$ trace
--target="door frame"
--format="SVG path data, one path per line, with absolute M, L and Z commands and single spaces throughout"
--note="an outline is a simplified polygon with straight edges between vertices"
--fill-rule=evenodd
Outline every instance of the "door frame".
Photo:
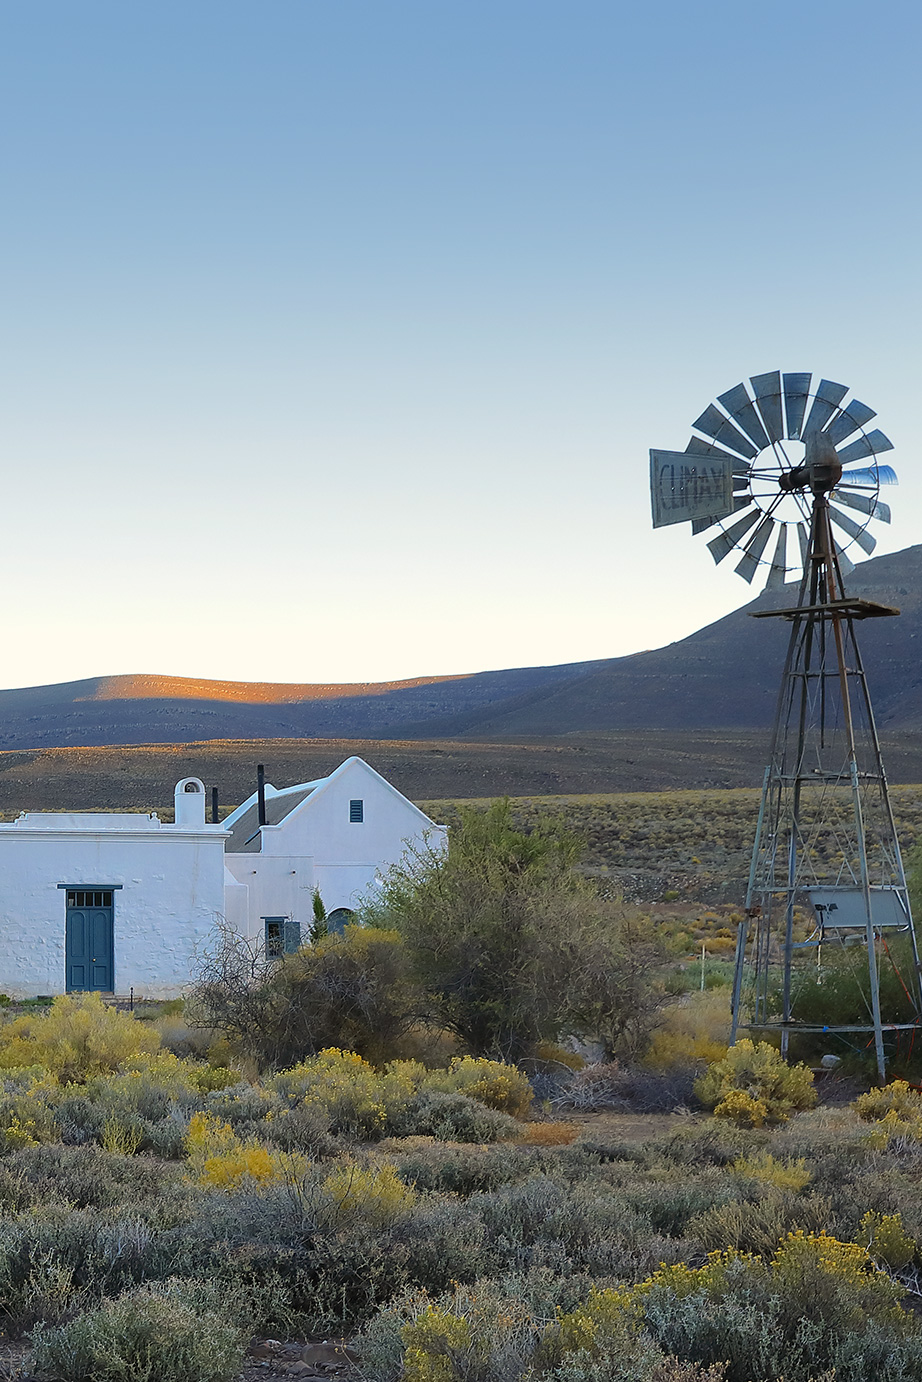
M 64 938 L 65 959 L 64 993 L 107 992 L 115 993 L 115 914 L 116 910 L 114 893 L 123 889 L 123 885 L 107 883 L 74 883 L 57 884 L 58 890 L 65 890 L 65 933 Z M 109 968 L 112 988 L 108 990 L 80 989 L 72 989 L 68 982 L 67 955 L 67 892 L 112 892 L 112 926 Z

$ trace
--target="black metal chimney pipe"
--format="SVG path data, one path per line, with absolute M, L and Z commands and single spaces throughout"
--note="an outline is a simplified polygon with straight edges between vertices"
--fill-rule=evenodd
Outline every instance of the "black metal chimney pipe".
M 257 767 L 257 788 L 258 810 L 258 824 L 262 826 L 267 824 L 266 811 L 265 788 L 265 774 L 264 765 L 260 764 Z
M 211 790 L 211 818 L 213 824 L 219 824 L 219 814 L 218 791 L 217 786 L 213 786 Z

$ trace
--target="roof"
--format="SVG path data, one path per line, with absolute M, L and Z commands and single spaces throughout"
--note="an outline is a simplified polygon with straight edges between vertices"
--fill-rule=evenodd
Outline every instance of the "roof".
M 224 827 L 231 832 L 226 848 L 230 853 L 259 852 L 261 844 L 259 832 L 260 828 L 258 817 L 258 797 L 255 793 L 224 821 Z M 279 790 L 266 783 L 266 824 L 278 825 L 298 806 L 320 786 L 328 780 L 325 778 Z
M 444 833 L 444 827 L 437 826 L 424 813 L 385 778 L 358 756 L 351 756 L 326 777 L 280 790 L 269 783 L 265 783 L 266 825 L 279 825 L 309 797 L 320 793 L 328 784 L 355 765 L 359 765 L 368 774 L 402 802 L 432 830 Z M 224 820 L 223 827 L 231 833 L 226 846 L 227 853 L 260 852 L 262 843 L 258 818 L 258 794 L 254 793 Z

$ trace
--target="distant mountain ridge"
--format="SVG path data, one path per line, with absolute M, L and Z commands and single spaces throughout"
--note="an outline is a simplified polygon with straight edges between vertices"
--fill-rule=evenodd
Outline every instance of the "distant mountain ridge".
M 744 607 L 668 647 L 614 659 L 469 674 L 433 675 L 386 683 L 318 684 L 241 683 L 138 674 L 104 677 L 0 692 L 0 750 L 119 744 L 178 744 L 217 739 L 469 739 L 503 740 L 633 730 L 760 729 L 771 723 L 789 627 L 787 621 L 749 619 L 751 611 L 794 604 L 796 585 L 765 593 Z M 901 617 L 866 620 L 859 637 L 879 724 L 889 730 L 922 729 L 922 544 L 862 563 L 847 582 L 848 592 L 901 608 Z

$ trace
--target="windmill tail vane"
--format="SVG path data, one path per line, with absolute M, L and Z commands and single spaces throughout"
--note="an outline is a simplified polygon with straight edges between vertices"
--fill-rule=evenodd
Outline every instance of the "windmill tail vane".
M 877 459 L 893 446 L 881 430 L 865 430 L 876 413 L 838 383 L 806 373 L 773 372 L 754 376 L 717 397 L 698 417 L 684 452 L 650 450 L 653 526 L 690 522 L 694 533 L 714 532 L 706 544 L 717 564 L 738 550 L 737 573 L 750 584 L 759 573 L 771 591 L 799 579 L 795 602 L 788 607 L 755 609 L 753 617 L 789 620 L 790 629 L 752 853 L 744 914 L 738 930 L 732 997 L 732 1041 L 743 1031 L 808 1055 L 824 1044 L 873 1051 L 881 1080 L 902 1036 L 922 1025 L 922 968 L 876 725 L 855 631 L 861 620 L 898 615 L 894 608 L 845 594 L 844 577 L 854 570 L 849 551 L 874 552 L 873 522 L 890 523 L 890 507 L 879 499 L 880 488 L 896 484 L 896 473 Z M 848 968 L 862 1004 L 854 1013 L 831 1013 L 822 980 L 829 968 Z M 881 989 L 881 967 L 893 963 L 903 992 L 897 1001 Z

